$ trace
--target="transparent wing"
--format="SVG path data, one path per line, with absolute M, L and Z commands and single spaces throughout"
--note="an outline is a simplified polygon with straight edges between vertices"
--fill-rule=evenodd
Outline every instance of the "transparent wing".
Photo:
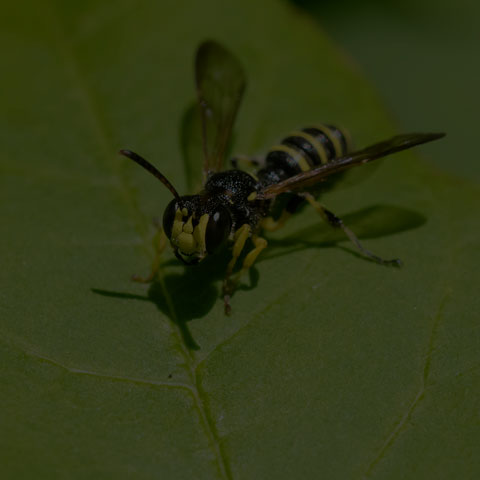
M 222 170 L 224 158 L 237 112 L 241 102 L 246 83 L 243 68 L 237 59 L 221 45 L 213 41 L 206 41 L 200 45 L 197 52 L 195 64 L 195 75 L 198 99 L 201 115 L 203 148 L 204 152 L 204 176 Z
M 204 183 L 203 172 L 203 163 L 204 159 L 203 150 L 203 142 L 201 134 L 201 121 L 199 107 L 196 102 L 187 108 L 184 113 L 182 118 L 180 132 L 180 143 L 182 151 L 182 155 L 187 184 L 187 193 L 192 194 L 197 193 L 201 190 Z
M 273 198 L 281 193 L 288 192 L 299 192 L 306 191 L 333 174 L 341 172 L 354 166 L 361 165 L 369 162 L 406 149 L 444 137 L 444 133 L 414 133 L 396 136 L 388 140 L 374 144 L 364 149 L 332 161 L 309 171 L 301 173 L 276 184 L 271 185 L 265 188 L 262 193 L 262 197 L 267 199 Z

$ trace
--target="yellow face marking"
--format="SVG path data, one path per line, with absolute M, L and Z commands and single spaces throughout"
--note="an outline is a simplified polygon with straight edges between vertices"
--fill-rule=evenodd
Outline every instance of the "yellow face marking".
M 255 200 L 257 196 L 257 192 L 253 191 L 255 192 L 251 192 L 247 198 L 247 201 L 253 201 Z
M 292 148 L 285 145 L 277 145 L 272 147 L 271 151 L 281 151 L 285 152 L 291 156 L 299 166 L 302 171 L 310 171 L 310 166 L 304 156 L 298 151 Z
M 332 143 L 334 147 L 336 157 L 340 157 L 342 154 L 343 149 L 342 148 L 340 141 L 338 139 L 331 131 L 327 126 L 320 124 L 316 125 L 314 125 L 314 129 L 315 128 L 322 132 Z
M 294 131 L 289 135 L 303 138 L 311 144 L 320 158 L 321 165 L 328 163 L 328 158 L 325 149 L 321 143 L 313 136 L 305 132 L 299 131 Z
M 176 238 L 183 230 L 183 216 L 182 212 L 178 209 L 175 214 L 174 222 L 173 222 L 171 238 Z
M 192 234 L 183 232 L 175 238 L 175 242 L 181 252 L 188 255 L 195 253 L 197 248 L 197 244 Z
M 207 255 L 206 244 L 206 230 L 210 216 L 207 214 L 202 215 L 198 223 L 194 228 L 193 221 L 195 214 L 190 215 L 187 209 L 185 208 L 176 210 L 175 216 L 172 228 L 172 232 L 170 240 L 173 246 L 178 249 L 182 253 L 188 255 L 195 255 L 201 260 Z M 182 220 L 186 217 L 188 217 L 187 221 Z
M 198 246 L 197 250 L 202 254 L 206 254 L 206 230 L 209 219 L 209 214 L 205 214 L 200 217 L 199 224 L 195 227 L 193 234 Z
M 193 228 L 192 219 L 193 221 L 193 216 L 190 216 L 187 221 L 183 226 L 183 232 L 190 234 L 192 234 L 194 229 Z

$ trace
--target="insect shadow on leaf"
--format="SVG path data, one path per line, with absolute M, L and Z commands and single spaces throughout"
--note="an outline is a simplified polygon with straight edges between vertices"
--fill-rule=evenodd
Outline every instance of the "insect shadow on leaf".
M 191 321 L 205 317 L 211 311 L 220 295 L 218 285 L 223 278 L 224 271 L 229 258 L 228 248 L 226 248 L 215 257 L 209 257 L 195 268 L 179 266 L 177 261 L 173 259 L 164 263 L 162 267 L 166 272 L 162 277 L 153 279 L 145 296 L 124 292 L 118 292 L 95 288 L 91 289 L 93 293 L 120 300 L 148 301 L 154 303 L 159 310 L 177 325 L 185 346 L 190 350 L 197 350 L 201 348 L 192 336 L 188 325 Z M 375 205 L 345 215 L 344 219 L 355 229 L 359 237 L 363 239 L 379 238 L 420 227 L 427 222 L 424 216 L 412 210 L 396 206 L 384 205 Z M 269 238 L 270 250 L 260 261 L 267 261 L 296 251 L 314 248 L 329 248 L 337 246 L 356 256 L 361 256 L 357 251 L 340 245 L 346 241 L 343 233 L 331 229 L 327 226 L 315 223 L 283 238 Z M 259 277 L 258 271 L 255 267 L 249 270 L 249 283 L 240 285 L 239 290 L 248 290 L 256 287 Z
M 427 220 L 425 216 L 413 210 L 391 205 L 373 205 L 341 216 L 344 220 L 355 232 L 358 238 L 363 239 L 380 238 L 418 228 L 425 224 Z M 269 237 L 269 244 L 272 248 L 260 259 L 259 263 L 264 260 L 271 259 L 304 249 L 337 247 L 357 257 L 365 259 L 358 251 L 347 247 L 341 244 L 349 242 L 343 233 L 337 229 L 331 229 L 327 225 L 315 223 L 296 231 L 292 234 L 278 238 Z
M 204 318 L 215 305 L 220 295 L 218 284 L 223 278 L 225 267 L 228 262 L 229 254 L 228 249 L 226 248 L 215 257 L 208 258 L 194 269 L 186 266 L 179 266 L 177 261 L 173 259 L 162 264 L 162 276 L 157 276 L 150 284 L 146 295 L 95 288 L 90 289 L 94 293 L 109 298 L 125 301 L 148 301 L 153 303 L 163 315 L 167 316 L 178 328 L 185 346 L 190 350 L 197 350 L 201 348 L 191 334 L 188 323 L 194 320 Z M 256 287 L 258 280 L 258 270 L 254 267 L 250 272 L 250 280 L 249 285 L 242 285 L 239 290 L 248 290 Z

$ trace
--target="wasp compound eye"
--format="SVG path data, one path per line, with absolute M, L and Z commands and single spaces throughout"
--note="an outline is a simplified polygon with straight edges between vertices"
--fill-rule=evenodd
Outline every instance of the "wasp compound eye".
M 177 206 L 177 200 L 173 199 L 168 205 L 165 210 L 163 217 L 163 228 L 167 237 L 170 239 L 171 237 L 173 225 L 174 223 Z
M 206 230 L 206 249 L 209 254 L 213 253 L 229 236 L 231 228 L 231 217 L 229 212 L 224 208 L 219 208 L 211 215 L 210 215 Z

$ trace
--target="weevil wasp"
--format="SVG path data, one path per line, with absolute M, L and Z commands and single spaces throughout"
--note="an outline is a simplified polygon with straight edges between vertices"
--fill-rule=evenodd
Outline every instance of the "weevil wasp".
M 121 150 L 120 153 L 136 162 L 160 180 L 175 197 L 166 207 L 163 217 L 163 230 L 159 230 L 157 256 L 152 273 L 148 278 L 136 280 L 149 282 L 153 280 L 159 267 L 159 256 L 166 243 L 165 236 L 169 239 L 176 257 L 187 265 L 197 264 L 208 255 L 214 254 L 226 242 L 232 243 L 232 257 L 227 267 L 223 285 L 225 313 L 231 313 L 230 299 L 242 275 L 247 272 L 267 245 L 267 241 L 260 235 L 263 230 L 275 230 L 282 226 L 290 215 L 303 203 L 308 202 L 330 226 L 342 230 L 363 255 L 381 264 L 400 266 L 400 259 L 385 260 L 364 248 L 356 236 L 339 218 L 316 199 L 318 187 L 335 183 L 345 170 L 442 137 L 444 133 L 414 133 L 397 136 L 352 153 L 348 134 L 340 128 L 330 125 L 316 125 L 293 132 L 278 145 L 274 146 L 261 161 L 250 159 L 257 168 L 254 175 L 238 168 L 239 159 L 233 159 L 231 170 L 223 170 L 225 156 L 235 118 L 246 86 L 244 71 L 236 57 L 217 42 L 207 41 L 199 46 L 195 60 L 195 80 L 201 117 L 203 152 L 203 188 L 198 194 L 181 196 L 163 174 L 145 159 L 130 150 Z M 274 219 L 271 210 L 280 197 L 287 198 L 283 212 Z M 236 264 L 248 242 L 253 246 L 244 258 L 241 268 L 233 275 Z

